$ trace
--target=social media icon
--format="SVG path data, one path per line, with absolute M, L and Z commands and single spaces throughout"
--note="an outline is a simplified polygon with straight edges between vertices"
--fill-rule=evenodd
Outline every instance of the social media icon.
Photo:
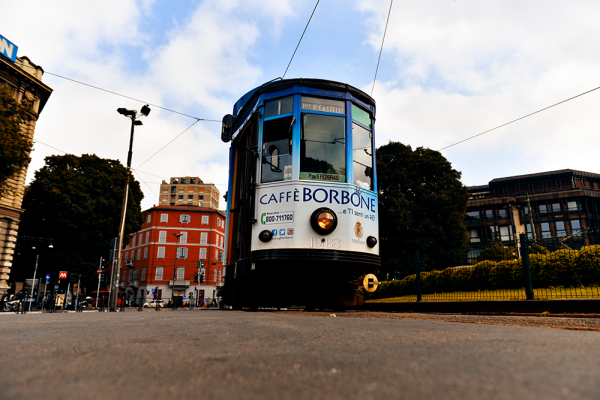
M 275 229 L 271 231 L 273 236 L 277 236 L 278 233 L 277 229 Z
M 280 229 L 279 231 L 279 235 L 285 235 L 285 229 Z

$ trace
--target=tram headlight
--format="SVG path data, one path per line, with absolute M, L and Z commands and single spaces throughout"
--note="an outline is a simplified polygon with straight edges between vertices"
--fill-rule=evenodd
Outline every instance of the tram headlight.
M 338 221 L 337 217 L 334 211 L 328 208 L 321 208 L 314 211 L 310 218 L 311 225 L 314 230 L 318 233 L 324 235 L 330 234 L 332 232 L 336 229 Z

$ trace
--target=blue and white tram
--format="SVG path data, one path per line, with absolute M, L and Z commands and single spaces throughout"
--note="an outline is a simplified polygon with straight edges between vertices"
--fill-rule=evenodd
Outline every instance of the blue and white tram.
M 231 142 L 229 182 L 227 196 L 227 215 L 225 259 L 226 273 L 223 294 L 225 303 L 235 307 L 282 306 L 288 304 L 299 304 L 311 307 L 323 305 L 359 305 L 363 302 L 362 291 L 364 275 L 378 271 L 380 264 L 378 237 L 378 209 L 374 135 L 375 101 L 363 91 L 346 84 L 325 80 L 300 78 L 268 82 L 244 95 L 234 106 L 233 114 L 223 117 L 222 141 Z

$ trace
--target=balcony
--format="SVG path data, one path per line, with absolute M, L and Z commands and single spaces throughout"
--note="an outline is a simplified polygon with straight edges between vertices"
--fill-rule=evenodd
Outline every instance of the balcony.
M 189 287 L 190 285 L 190 280 L 174 280 L 176 281 L 170 280 L 169 282 L 169 286 L 182 286 Z M 174 281 L 174 285 L 173 283 Z
M 138 287 L 139 285 L 139 281 L 137 280 L 133 280 L 132 282 L 131 280 L 129 286 L 134 287 Z
M 125 281 L 121 281 L 120 283 L 119 281 L 119 287 L 127 287 L 127 283 Z

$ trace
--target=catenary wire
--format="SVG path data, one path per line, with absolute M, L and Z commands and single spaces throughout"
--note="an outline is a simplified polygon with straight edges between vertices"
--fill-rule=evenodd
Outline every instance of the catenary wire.
M 284 73 L 282 79 L 284 79 L 290 66 L 293 59 L 305 33 L 310 23 L 318 5 L 320 1 L 321 0 L 317 0 L 317 2 L 309 19 L 301 37 L 292 56 Z
M 442 148 L 438 150 L 438 152 L 448 148 L 482 135 L 510 124 L 517 121 L 541 112 L 553 107 L 574 99 L 594 91 L 600 89 L 600 87 L 595 88 L 580 94 L 559 102 L 529 114 L 511 121 L 488 130 L 473 136 L 467 138 L 455 143 Z
M 178 135 L 160 149 L 136 168 L 136 169 L 140 167 L 145 164 L 145 163 L 151 159 L 157 154 L 165 148 L 182 135 L 191 128 L 197 123 L 200 121 L 198 120 L 197 120 L 193 123 Z
M 135 170 L 132 169 L 134 172 L 138 177 L 155 196 L 160 200 L 160 198 L 150 187 Z
M 102 88 L 83 82 L 70 78 L 59 75 L 48 71 L 44 71 L 44 73 L 58 77 L 67 80 L 90 87 L 99 90 L 132 100 L 138 101 L 164 110 L 178 114 L 201 121 L 214 122 L 222 122 L 218 120 L 207 119 L 201 118 L 196 117 L 167 108 L 138 99 L 118 93 Z M 35 68 L 30 66 L 20 65 L 21 67 L 25 67 L 35 69 Z
M 64 151 L 52 146 L 38 140 L 39 139 L 35 139 L 34 138 L 33 143 L 39 143 L 51 148 L 57 150 L 66 154 L 68 154 L 68 153 Z
M 376 77 L 378 72 L 378 69 L 382 52 L 386 34 L 387 28 L 392 7 L 393 3 L 393 0 L 391 0 L 385 27 L 383 36 L 382 43 L 379 55 L 376 69 L 372 87 L 371 96 L 373 95 L 374 87 L 376 81 Z

